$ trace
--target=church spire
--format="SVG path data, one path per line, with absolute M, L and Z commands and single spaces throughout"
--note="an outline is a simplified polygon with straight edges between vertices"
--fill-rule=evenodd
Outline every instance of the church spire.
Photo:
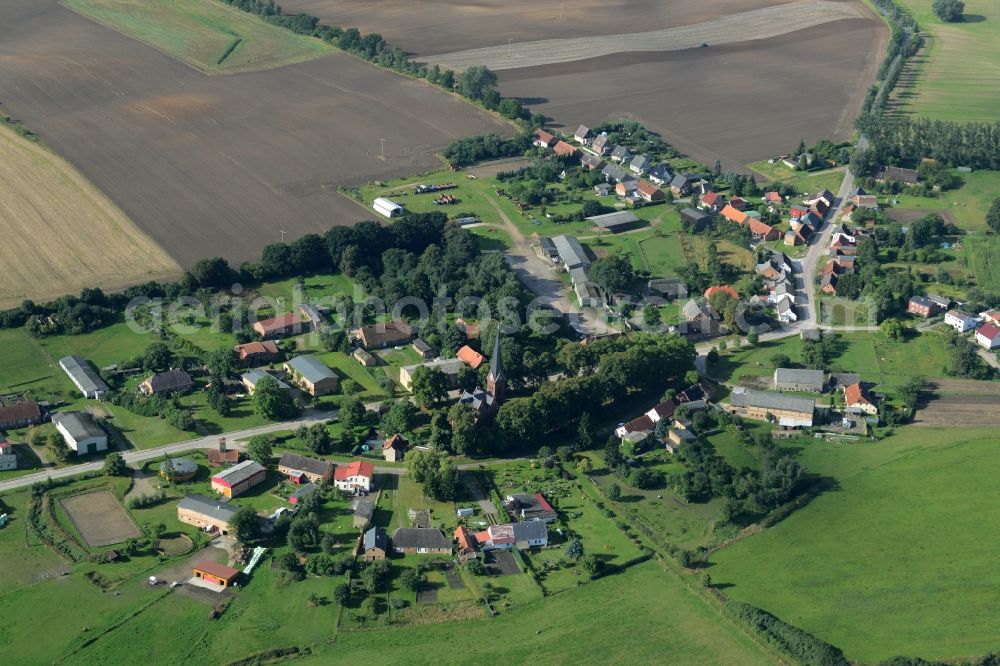
M 491 362 L 489 377 L 495 383 L 503 374 L 501 349 L 500 346 L 500 330 L 498 326 Z
M 500 341 L 500 327 L 498 326 L 489 373 L 487 378 L 486 387 L 486 392 L 492 397 L 491 408 L 493 412 L 499 409 L 500 404 L 504 401 L 505 395 L 506 379 L 503 371 Z

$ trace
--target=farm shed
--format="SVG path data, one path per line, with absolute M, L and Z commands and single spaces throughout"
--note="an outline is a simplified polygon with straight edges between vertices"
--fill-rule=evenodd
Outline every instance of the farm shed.
M 237 508 L 227 503 L 199 494 L 191 494 L 181 499 L 177 506 L 177 519 L 181 522 L 195 526 L 202 529 L 206 528 L 224 535 L 228 534 L 229 525 L 236 512 Z
M 614 233 L 632 228 L 641 222 L 640 218 L 630 211 L 620 211 L 584 218 L 597 226 Z
M 233 585 L 240 573 L 238 570 L 224 565 L 209 561 L 203 561 L 193 566 L 192 571 L 195 577 L 223 587 L 229 587 Z
M 264 481 L 266 477 L 266 469 L 255 461 L 247 460 L 218 473 L 211 478 L 211 486 L 213 490 L 229 498 L 235 497 Z
M 402 215 L 404 211 L 402 206 L 386 198 L 380 197 L 374 200 L 372 208 L 377 212 L 385 217 L 390 218 Z
M 85 359 L 77 355 L 65 356 L 59 360 L 59 365 L 69 377 L 76 387 L 83 393 L 84 397 L 101 400 L 104 394 L 109 390 L 107 385 Z
M 306 392 L 313 396 L 321 396 L 338 391 L 340 387 L 339 377 L 328 367 L 314 355 L 302 355 L 291 359 L 284 364 L 285 369 Z
M 63 436 L 69 448 L 81 455 L 108 450 L 108 440 L 106 432 L 97 424 L 92 415 L 86 412 L 66 412 L 56 414 L 51 418 L 57 429 Z

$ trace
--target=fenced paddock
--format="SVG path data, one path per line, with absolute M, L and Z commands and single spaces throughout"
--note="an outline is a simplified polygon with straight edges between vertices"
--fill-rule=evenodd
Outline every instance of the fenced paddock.
M 88 546 L 94 548 L 120 543 L 128 539 L 139 535 L 139 531 L 134 522 L 112 493 L 108 491 L 99 491 L 66 498 L 60 501 L 62 507 Z

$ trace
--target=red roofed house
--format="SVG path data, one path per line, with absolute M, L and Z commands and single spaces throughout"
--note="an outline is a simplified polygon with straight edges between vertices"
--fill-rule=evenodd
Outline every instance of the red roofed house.
M 748 217 L 746 214 L 732 206 L 731 202 L 723 208 L 721 212 L 722 217 L 727 220 L 742 225 L 747 221 Z
M 980 327 L 976 332 L 976 342 L 985 349 L 992 350 L 1000 347 L 1000 325 L 989 322 Z
M 991 322 L 1000 325 L 1000 310 L 995 310 L 993 311 L 986 312 L 984 316 L 988 323 Z
M 704 293 L 704 297 L 709 300 L 715 293 L 724 293 L 729 295 L 733 299 L 739 301 L 739 294 L 734 288 L 728 285 L 717 285 L 715 286 L 710 286 Z
M 455 356 L 467 365 L 474 370 L 478 369 L 485 361 L 485 357 L 481 354 L 466 344 L 458 350 Z
M 272 340 L 268 340 L 261 342 L 254 342 L 238 345 L 234 348 L 241 363 L 245 365 L 261 365 L 269 363 L 279 358 L 280 352 L 276 344 Z
M 403 435 L 396 433 L 385 441 L 383 445 L 383 452 L 385 460 L 389 462 L 402 462 L 409 443 Z
M 795 206 L 790 209 L 789 213 L 792 220 L 796 220 L 802 218 L 808 214 L 808 209 L 800 206 Z
M 544 148 L 550 147 L 555 141 L 555 137 L 550 133 L 541 129 L 537 129 L 534 134 L 533 145 Z
M 556 143 L 553 149 L 556 155 L 565 157 L 574 155 L 577 151 L 577 148 L 561 140 Z
M 776 203 L 780 204 L 782 202 L 782 198 L 779 192 L 775 191 L 770 191 L 765 193 L 764 197 L 764 201 L 768 203 Z
M 753 237 L 761 240 L 768 241 L 776 240 L 781 237 L 779 231 L 769 225 L 751 217 L 749 220 L 749 228 Z
M 361 491 L 368 492 L 372 489 L 372 478 L 375 470 L 371 462 L 363 461 L 355 461 L 346 465 L 341 465 L 336 468 L 333 478 L 334 486 L 339 489 L 352 493 L 357 493 Z
M 253 325 L 253 330 L 266 339 L 271 338 L 281 337 L 302 332 L 302 320 L 298 315 L 292 314 L 286 314 L 280 316 L 255 322 Z
M 715 192 L 708 192 L 700 197 L 700 207 L 714 212 L 718 210 L 721 205 L 725 203 L 725 198 L 721 195 Z
M 195 565 L 192 569 L 195 578 L 198 578 L 210 583 L 224 587 L 229 587 L 234 583 L 240 572 L 232 567 L 209 561 L 202 561 Z
M 478 541 L 463 524 L 456 528 L 454 534 L 457 544 L 457 551 L 460 562 L 464 562 L 479 557 L 478 545 Z
M 663 201 L 665 200 L 665 196 L 663 192 L 653 184 L 643 180 L 640 180 L 637 187 L 638 195 L 645 201 L 650 203 Z
M 487 530 L 476 533 L 475 537 L 480 546 L 485 549 L 513 549 L 515 544 L 514 526 L 510 523 L 499 525 L 490 525 Z
M 878 412 L 878 407 L 865 397 L 861 385 L 857 383 L 844 386 L 845 400 L 845 404 L 849 412 L 856 413 L 863 413 L 875 416 Z

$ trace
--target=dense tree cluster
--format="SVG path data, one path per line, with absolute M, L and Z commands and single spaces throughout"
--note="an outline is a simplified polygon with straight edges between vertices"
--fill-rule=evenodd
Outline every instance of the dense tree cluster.
M 480 161 L 505 157 L 521 156 L 531 145 L 531 134 L 525 133 L 520 133 L 509 139 L 504 139 L 493 133 L 455 140 L 442 151 L 442 155 L 452 164 L 458 166 L 466 166 Z
M 406 460 L 409 473 L 413 480 L 423 485 L 424 494 L 434 499 L 444 501 L 452 501 L 457 498 L 459 485 L 458 470 L 453 464 L 448 454 L 442 451 L 418 450 L 408 453 Z
M 848 666 L 850 662 L 846 659 L 841 650 L 792 625 L 786 623 L 768 612 L 747 604 L 732 602 L 730 608 L 741 622 L 748 626 L 768 643 L 795 657 L 798 662 L 812 666 Z
M 871 141 L 871 158 L 866 162 L 872 168 L 880 164 L 918 164 L 923 158 L 932 158 L 949 167 L 966 166 L 978 169 L 1000 169 L 1000 122 L 967 122 L 963 123 L 897 115 L 868 114 L 860 117 L 857 122 L 858 127 Z
M 965 5 L 962 0 L 934 0 L 932 7 L 934 14 L 940 19 L 945 22 L 963 22 Z

